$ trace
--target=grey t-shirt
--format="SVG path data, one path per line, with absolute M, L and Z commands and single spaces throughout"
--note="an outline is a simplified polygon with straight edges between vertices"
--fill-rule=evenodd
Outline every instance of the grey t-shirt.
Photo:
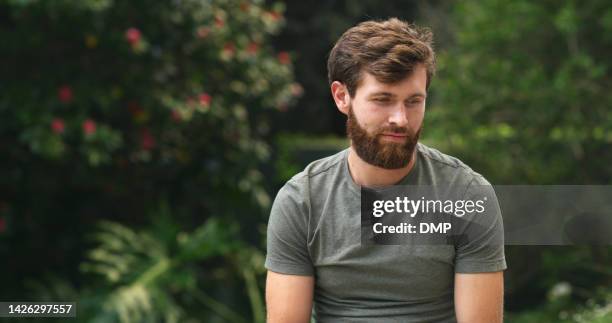
M 487 216 L 482 236 L 462 244 L 450 245 L 361 245 L 360 187 L 353 181 L 348 168 L 348 148 L 336 154 L 313 162 L 284 185 L 278 193 L 273 204 L 268 225 L 266 267 L 270 271 L 286 274 L 315 276 L 314 301 L 314 316 L 317 322 L 455 322 L 454 299 L 454 273 L 491 272 L 506 269 L 503 241 L 503 223 L 494 192 L 490 189 L 489 203 L 493 202 L 496 214 Z M 464 186 L 468 195 L 472 186 L 490 185 L 483 177 L 458 160 L 419 143 L 417 147 L 417 158 L 413 169 L 398 185 L 441 185 Z

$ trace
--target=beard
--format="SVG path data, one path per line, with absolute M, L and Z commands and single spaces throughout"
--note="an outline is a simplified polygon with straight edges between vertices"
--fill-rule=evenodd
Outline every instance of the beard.
M 349 107 L 349 112 L 347 122 L 347 136 L 351 139 L 354 150 L 360 158 L 369 164 L 386 169 L 397 169 L 405 167 L 411 162 L 422 128 L 422 123 L 416 131 L 412 131 L 405 127 L 392 126 L 383 127 L 376 129 L 371 136 L 364 128 L 362 128 L 359 124 L 353 112 L 352 107 Z M 386 132 L 406 134 L 406 139 L 404 143 L 386 142 L 381 142 L 380 137 Z

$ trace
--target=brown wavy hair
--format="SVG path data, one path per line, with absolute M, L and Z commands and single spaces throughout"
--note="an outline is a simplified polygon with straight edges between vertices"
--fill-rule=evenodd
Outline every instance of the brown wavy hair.
M 364 70 L 371 74 L 380 82 L 390 84 L 400 81 L 409 76 L 418 64 L 423 64 L 427 71 L 427 90 L 435 73 L 435 54 L 433 48 L 433 35 L 430 29 L 415 26 L 394 17 L 384 21 L 369 21 L 363 22 L 345 32 L 336 43 L 330 53 L 327 64 L 329 85 L 336 80 L 342 83 L 347 87 L 350 96 L 354 98 L 355 92 L 361 81 Z

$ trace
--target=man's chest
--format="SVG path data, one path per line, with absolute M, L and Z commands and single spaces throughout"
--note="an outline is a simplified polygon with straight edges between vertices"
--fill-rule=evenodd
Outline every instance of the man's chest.
M 360 202 L 357 198 L 345 197 L 340 200 L 330 200 L 313 203 L 308 242 L 309 251 L 315 270 L 317 292 L 322 293 L 330 297 L 347 301 L 366 298 L 374 300 L 408 302 L 426 301 L 446 296 L 452 291 L 454 279 L 454 261 L 455 251 L 452 245 L 361 245 L 361 225 Z

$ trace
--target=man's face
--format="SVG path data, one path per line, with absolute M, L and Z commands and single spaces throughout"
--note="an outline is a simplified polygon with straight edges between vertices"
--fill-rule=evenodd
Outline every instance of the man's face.
M 371 74 L 365 73 L 349 106 L 347 125 L 347 133 L 358 156 L 369 164 L 386 169 L 397 169 L 407 166 L 411 160 L 421 131 L 425 108 L 426 94 L 426 71 L 424 66 L 420 65 L 410 75 L 403 80 L 393 84 L 385 84 L 378 81 Z

